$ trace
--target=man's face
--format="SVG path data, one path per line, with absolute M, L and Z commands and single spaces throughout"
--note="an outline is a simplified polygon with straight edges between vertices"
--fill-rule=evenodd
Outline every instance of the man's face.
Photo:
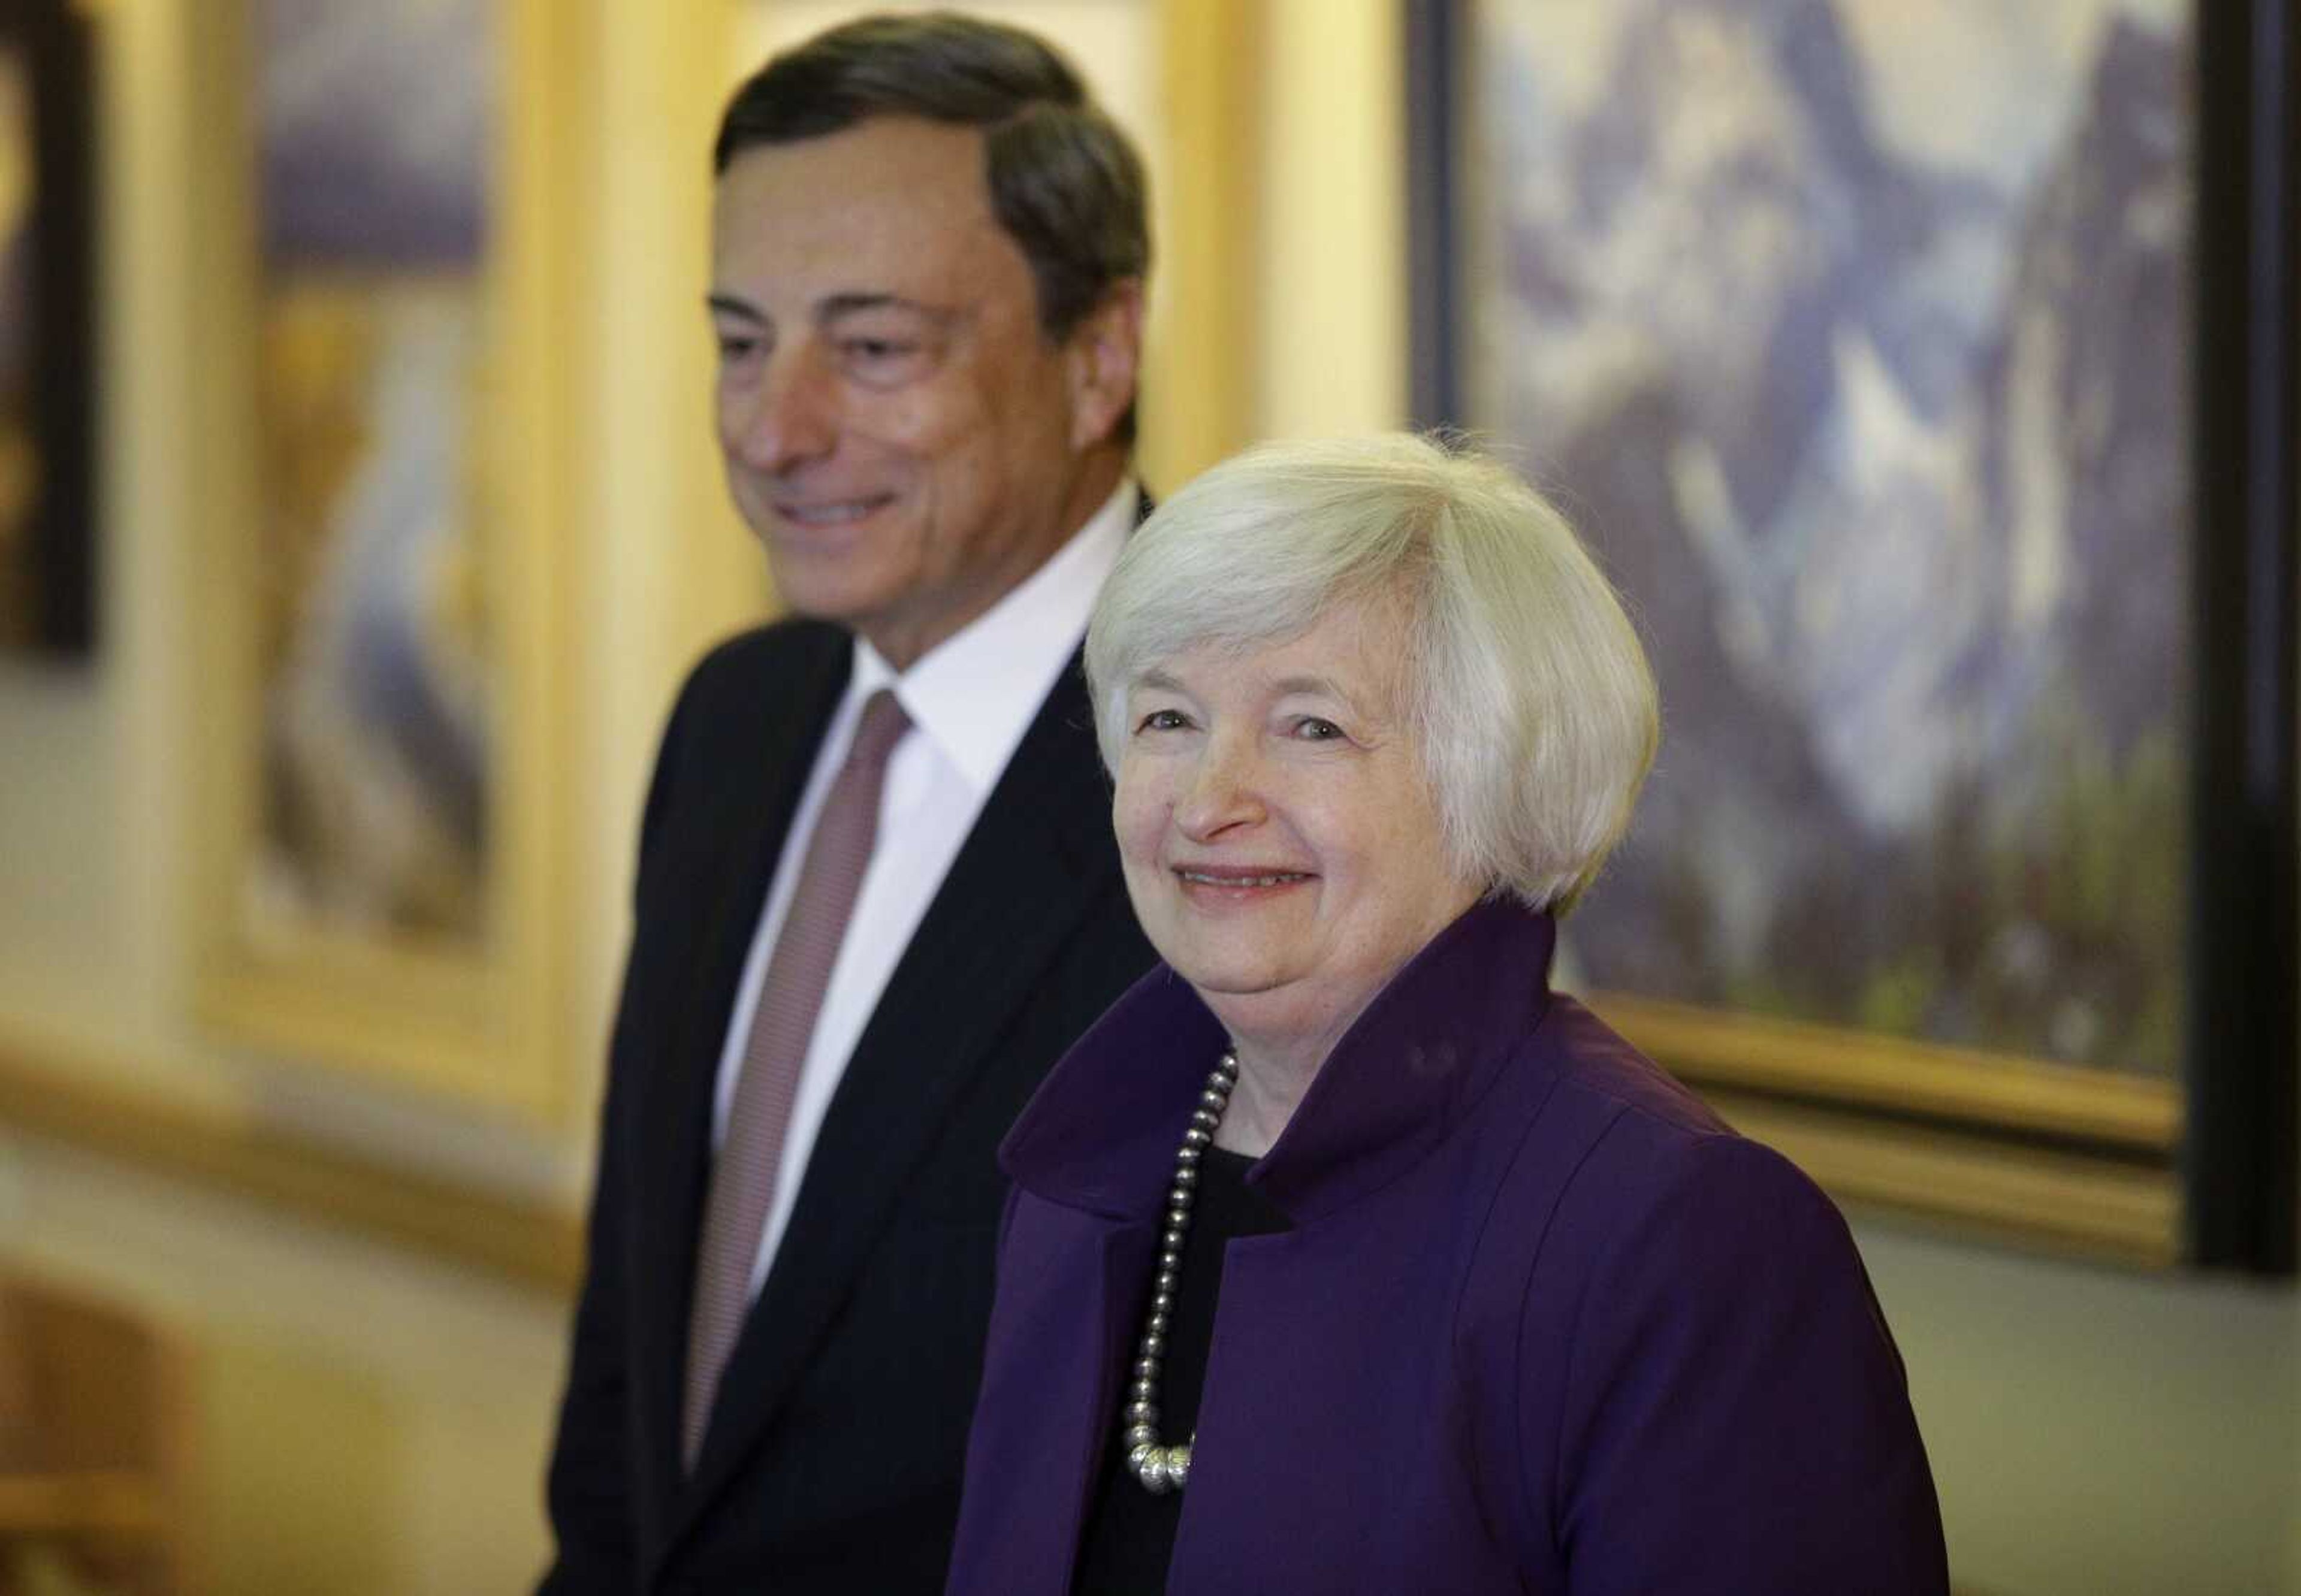
M 905 118 L 874 118 L 840 133 L 739 154 L 717 181 L 711 307 L 720 352 L 716 389 L 719 435 L 734 501 L 766 547 L 778 590 L 793 611 L 852 625 L 900 669 L 981 614 L 1050 556 L 1117 483 L 1106 442 L 1132 390 L 1132 299 L 1124 316 L 1125 394 L 1112 397 L 1111 316 L 1091 316 L 1061 345 L 1042 335 L 1029 264 L 991 211 L 980 131 Z

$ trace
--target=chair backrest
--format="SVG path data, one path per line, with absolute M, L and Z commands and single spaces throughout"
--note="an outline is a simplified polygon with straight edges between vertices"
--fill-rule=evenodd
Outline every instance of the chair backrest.
M 29 1547 L 65 1555 L 113 1588 L 146 1596 L 178 1596 L 188 1589 L 184 1485 L 188 1472 L 186 1362 L 172 1337 L 133 1312 L 57 1285 L 19 1276 L 0 1277 L 0 1588 L 5 1588 L 10 1558 Z

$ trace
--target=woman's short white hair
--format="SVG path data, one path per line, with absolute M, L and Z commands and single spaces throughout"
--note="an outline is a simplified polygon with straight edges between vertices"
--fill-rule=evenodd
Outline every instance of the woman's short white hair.
M 1410 434 L 1262 445 L 1213 468 L 1167 499 L 1133 537 L 1099 601 L 1087 635 L 1086 664 L 1104 761 L 1116 772 L 1126 729 L 1125 699 L 1134 683 L 1164 660 L 1207 646 L 1247 653 L 1302 636 L 1333 606 L 1388 597 L 1402 604 L 1407 639 L 1399 707 L 1415 736 L 1450 857 L 1464 878 L 1562 913 L 1583 893 L 1624 832 L 1659 740 L 1656 689 L 1643 648 L 1615 593 L 1559 511 L 1499 463 L 1448 442 Z

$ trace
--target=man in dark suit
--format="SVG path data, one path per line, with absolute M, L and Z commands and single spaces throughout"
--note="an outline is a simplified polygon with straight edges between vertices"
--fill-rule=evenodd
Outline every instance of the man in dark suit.
M 980 1364 L 1003 1185 L 993 1148 L 1052 1061 L 1150 961 L 1125 897 L 1076 653 L 1089 607 L 1141 508 L 1128 466 L 1147 229 L 1140 163 L 1058 55 L 1023 32 L 937 15 L 853 23 L 770 62 L 731 102 L 717 142 L 712 291 L 720 437 L 732 496 L 765 547 L 791 620 L 734 639 L 697 667 L 665 731 L 641 831 L 632 943 L 612 1046 L 588 1264 L 548 1488 L 558 1551 L 544 1592 L 939 1592 Z

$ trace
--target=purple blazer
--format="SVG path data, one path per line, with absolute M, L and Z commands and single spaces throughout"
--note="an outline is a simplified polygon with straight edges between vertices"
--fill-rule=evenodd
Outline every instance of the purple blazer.
M 1248 1177 L 1295 1228 L 1230 1243 L 1169 1588 L 1174 1592 L 1791 1593 L 1942 1596 L 1948 1585 L 1937 1500 L 1896 1353 L 1845 1225 L 1832 1204 L 1786 1159 L 1745 1140 L 1577 1003 L 1547 990 L 1553 923 L 1507 903 L 1469 910 L 1403 969 L 1335 1049 L 1280 1140 Z M 1186 984 L 1162 965 L 1132 989 L 1060 1062 L 1011 1131 L 1000 1155 L 1013 1182 L 949 1591 L 952 1596 L 1065 1596 L 1143 1308 L 1172 1156 L 1225 1033 Z

